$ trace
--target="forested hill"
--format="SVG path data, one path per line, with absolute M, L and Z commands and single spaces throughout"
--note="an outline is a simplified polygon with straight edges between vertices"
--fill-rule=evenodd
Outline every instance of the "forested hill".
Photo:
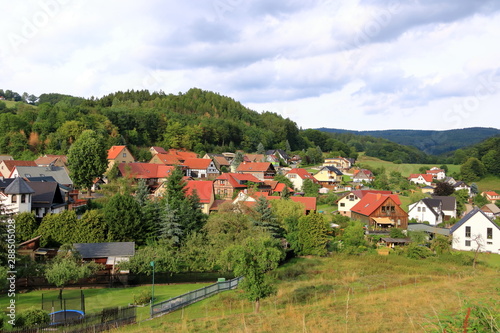
M 364 135 L 329 133 L 311 129 L 301 130 L 296 123 L 273 112 L 259 113 L 244 106 L 233 99 L 214 92 L 194 88 L 184 93 L 166 94 L 162 92 L 136 91 L 120 91 L 98 98 L 84 98 L 55 93 L 43 94 L 38 97 L 26 93 L 20 94 L 6 90 L 8 99 L 0 103 L 0 154 L 8 154 L 19 160 L 32 160 L 43 154 L 67 154 L 69 148 L 84 130 L 93 130 L 99 134 L 107 148 L 113 145 L 127 145 L 137 160 L 148 161 L 149 146 L 191 150 L 202 156 L 206 152 L 217 153 L 239 149 L 249 152 L 262 152 L 268 149 L 284 149 L 290 153 L 302 155 L 303 160 L 317 164 L 325 151 L 330 156 L 356 157 L 359 152 L 382 159 L 402 163 L 436 163 L 436 157 L 431 157 L 414 147 L 402 145 L 380 138 Z
M 493 136 L 500 134 L 500 130 L 494 128 L 474 127 L 469 128 L 439 131 L 431 130 L 387 130 L 365 131 L 348 130 L 327 128 L 319 128 L 320 131 L 332 133 L 351 133 L 361 135 L 365 135 L 387 139 L 398 144 L 413 146 L 428 154 L 434 155 L 438 155 L 454 151 L 480 142 Z

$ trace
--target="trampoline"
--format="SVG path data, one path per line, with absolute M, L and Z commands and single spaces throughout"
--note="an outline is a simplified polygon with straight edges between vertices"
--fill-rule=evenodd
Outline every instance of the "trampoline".
M 63 324 L 66 322 L 74 321 L 83 319 L 85 315 L 84 312 L 77 310 L 62 310 L 54 312 L 53 312 L 49 314 L 49 315 L 51 319 L 51 325 L 54 325 Z

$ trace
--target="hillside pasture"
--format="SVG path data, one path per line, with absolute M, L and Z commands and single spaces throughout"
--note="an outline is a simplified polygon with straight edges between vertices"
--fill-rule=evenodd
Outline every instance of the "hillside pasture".
M 370 254 L 358 256 L 335 255 L 329 258 L 297 258 L 281 267 L 272 274 L 278 288 L 276 294 L 262 301 L 260 313 L 253 312 L 253 304 L 245 299 L 241 290 L 228 291 L 173 313 L 152 320 L 121 328 L 119 332 L 155 332 L 164 331 L 187 332 L 386 332 L 461 332 L 468 308 L 479 313 L 472 312 L 467 325 L 478 324 L 477 316 L 485 316 L 497 329 L 500 324 L 498 294 L 500 289 L 499 268 L 483 265 L 477 268 L 451 263 L 445 258 L 432 258 L 415 260 L 395 255 L 383 256 Z

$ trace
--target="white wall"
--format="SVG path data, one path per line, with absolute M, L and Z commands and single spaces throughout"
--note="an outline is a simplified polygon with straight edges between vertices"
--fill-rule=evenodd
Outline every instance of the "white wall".
M 478 212 L 470 218 L 453 232 L 453 237 L 452 248 L 457 250 L 476 251 L 479 242 L 481 245 L 480 252 L 491 252 L 500 254 L 500 229 L 490 220 L 480 212 Z M 492 233 L 492 237 L 488 240 L 487 233 L 487 229 L 491 227 Z M 470 236 L 465 234 L 467 227 L 470 227 Z

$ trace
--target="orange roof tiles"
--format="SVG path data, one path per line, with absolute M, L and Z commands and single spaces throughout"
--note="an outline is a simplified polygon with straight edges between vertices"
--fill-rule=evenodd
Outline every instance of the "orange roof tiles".
M 423 176 L 421 177 L 427 182 L 432 182 L 433 180 L 432 175 L 430 174 L 411 174 L 409 178 L 408 178 L 409 180 L 419 178 L 419 176 Z
M 192 158 L 190 159 L 186 159 L 182 164 L 190 169 L 201 169 L 206 170 L 209 166 L 212 161 L 211 159 L 196 158 Z
M 108 155 L 107 159 L 110 160 L 117 158 L 120 153 L 126 146 L 112 146 L 108 151 Z
M 401 202 L 398 196 L 394 194 L 386 195 L 379 193 L 367 193 L 355 206 L 351 208 L 351 212 L 359 213 L 359 214 L 367 216 L 371 215 L 371 214 L 389 199 L 392 199 L 396 205 L 400 205 Z
M 287 174 L 296 174 L 301 178 L 304 180 L 306 179 L 310 179 L 315 183 L 317 183 L 318 182 L 314 176 L 309 173 L 306 169 L 300 168 L 295 168 L 288 172 Z
M 129 177 L 138 179 L 167 178 L 171 173 L 174 169 L 174 167 L 160 164 L 142 163 L 122 163 L 117 166 L 123 176 L 129 175 Z
M 239 172 L 263 172 L 269 170 L 271 166 L 271 163 L 267 162 L 251 162 L 247 163 L 241 163 L 238 167 L 236 171 Z
M 209 203 L 211 200 L 213 196 L 213 182 L 211 181 L 207 181 L 189 180 L 191 181 L 187 181 L 186 186 L 187 191 L 186 192 L 187 195 L 191 195 L 195 189 L 201 203 Z
M 160 153 L 156 155 L 156 158 L 163 162 L 166 165 L 180 165 L 181 163 L 179 159 L 175 156 L 170 154 L 166 154 Z

